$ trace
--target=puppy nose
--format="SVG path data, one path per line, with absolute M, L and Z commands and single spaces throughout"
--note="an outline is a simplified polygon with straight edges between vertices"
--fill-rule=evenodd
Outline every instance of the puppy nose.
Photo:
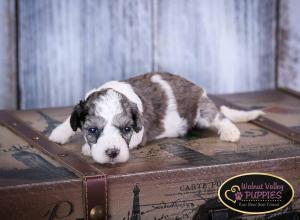
M 108 149 L 105 151 L 106 155 L 110 157 L 110 158 L 114 158 L 117 157 L 120 151 L 121 150 L 117 149 L 113 148 L 114 149 Z

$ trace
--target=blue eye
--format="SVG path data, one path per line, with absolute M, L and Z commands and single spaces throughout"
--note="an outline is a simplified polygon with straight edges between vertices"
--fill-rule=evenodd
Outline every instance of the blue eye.
M 89 128 L 88 131 L 89 133 L 94 134 L 98 133 L 99 131 L 99 129 L 94 127 L 93 128 Z
M 131 127 L 125 127 L 121 129 L 121 132 L 125 134 L 129 133 L 131 131 Z

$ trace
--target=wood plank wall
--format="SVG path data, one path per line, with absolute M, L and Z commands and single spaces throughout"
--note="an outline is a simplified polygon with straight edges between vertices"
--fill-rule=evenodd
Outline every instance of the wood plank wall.
M 21 104 L 22 108 L 57 106 L 64 106 L 76 103 L 83 98 L 85 92 L 92 88 L 97 87 L 108 80 L 121 79 L 129 75 L 152 71 L 152 58 L 151 1 L 127 0 L 91 0 L 87 1 L 77 0 L 62 0 L 58 1 L 46 0 L 41 1 L 31 0 L 20 0 L 20 31 L 24 35 L 19 39 L 20 51 L 20 58 L 19 62 L 20 70 Z
M 76 0 L 48 1 L 22 0 L 20 4 L 20 32 L 24 33 L 20 39 L 20 82 L 23 108 L 69 105 L 73 104 L 83 97 L 84 92 L 110 79 L 121 79 L 134 75 L 153 70 L 170 71 L 184 76 L 207 88 L 211 92 L 229 92 L 254 90 L 270 88 L 274 87 L 275 10 L 275 1 L 271 0 L 237 1 L 230 0 L 198 1 L 169 0 L 157 1 L 122 0 L 84 1 Z
M 280 2 L 279 20 L 280 20 L 279 24 L 278 49 L 278 87 L 284 87 L 295 90 L 300 91 L 300 24 L 299 26 L 300 18 L 300 0 L 285 0 Z
M 217 93 L 224 93 L 240 91 L 246 91 L 266 89 L 274 87 L 274 72 L 275 64 L 274 60 L 275 48 L 276 1 L 269 0 L 265 1 L 258 0 L 244 1 L 221 0 L 201 1 L 164 0 L 162 1 L 157 1 L 156 20 L 157 31 L 156 29 L 155 65 L 158 70 L 167 70 L 173 72 L 177 72 L 196 82 L 200 85 L 204 85 L 210 92 Z
M 122 79 L 149 71 L 170 71 L 181 75 L 207 88 L 208 92 L 219 93 L 259 90 L 274 88 L 276 76 L 282 84 L 284 74 L 290 74 L 290 54 L 300 57 L 293 50 L 290 41 L 296 36 L 299 28 L 292 24 L 299 17 L 297 0 L 282 1 L 278 0 L 212 0 L 208 1 L 188 0 L 88 0 L 84 1 L 80 0 L 18 0 L 18 16 L 16 16 L 14 1 L 2 0 L 0 4 L 0 12 L 7 16 L 0 18 L 0 24 L 9 25 L 6 32 L 0 32 L 0 42 L 8 47 L 0 51 L 1 80 L 0 85 L 0 108 L 16 107 L 16 78 L 18 78 L 18 86 L 20 90 L 18 100 L 22 109 L 42 107 L 64 106 L 74 104 L 81 99 L 86 91 L 111 79 Z M 16 53 L 10 53 L 18 44 L 18 77 L 16 77 Z M 15 31 L 15 18 L 18 17 L 18 41 L 14 41 Z M 286 32 L 293 33 L 284 38 Z M 277 36 L 279 40 L 280 45 L 276 45 Z M 276 61 L 282 63 L 277 68 Z M 280 30 L 277 35 L 277 26 Z M 299 76 L 298 70 L 295 78 Z M 299 69 L 294 64 L 295 70 Z
M 15 9 L 16 9 L 14 0 L 0 0 L 0 43 L 1 47 L 0 52 L 0 109 L 12 109 L 16 108 L 17 104 L 17 90 L 16 85 L 17 81 L 16 74 L 16 13 Z

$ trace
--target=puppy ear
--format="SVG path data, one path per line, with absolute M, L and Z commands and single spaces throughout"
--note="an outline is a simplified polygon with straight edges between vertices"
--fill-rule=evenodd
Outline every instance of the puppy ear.
M 137 105 L 135 103 L 131 103 L 131 108 L 132 116 L 134 123 L 134 124 L 133 128 L 136 133 L 137 133 L 142 129 L 143 125 L 143 121 L 142 116 L 138 109 Z
M 86 116 L 88 112 L 85 105 L 85 102 L 81 100 L 74 108 L 70 118 L 71 129 L 72 127 L 73 131 L 76 131 L 78 127 L 79 128 L 81 129 L 81 121 L 82 123 L 85 119 L 85 115 Z

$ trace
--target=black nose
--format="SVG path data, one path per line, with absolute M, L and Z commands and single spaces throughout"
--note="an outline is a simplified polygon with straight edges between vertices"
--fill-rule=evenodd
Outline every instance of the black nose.
M 121 150 L 117 149 L 113 148 L 114 149 L 109 149 L 105 151 L 106 155 L 110 157 L 110 158 L 114 158 L 117 157 L 120 151 Z

